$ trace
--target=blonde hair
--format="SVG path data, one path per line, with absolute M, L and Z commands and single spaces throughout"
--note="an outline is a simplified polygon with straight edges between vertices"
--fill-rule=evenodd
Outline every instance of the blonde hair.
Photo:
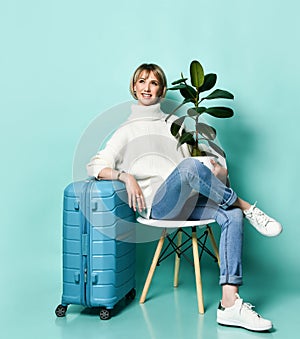
M 150 64 L 144 63 L 139 66 L 134 72 L 130 82 L 130 92 L 134 99 L 137 99 L 134 89 L 134 87 L 140 75 L 143 71 L 146 71 L 146 76 L 148 77 L 151 71 L 154 75 L 156 77 L 158 81 L 160 86 L 160 90 L 159 97 L 163 98 L 166 95 L 167 83 L 166 77 L 164 72 L 161 67 L 155 64 L 149 63 Z

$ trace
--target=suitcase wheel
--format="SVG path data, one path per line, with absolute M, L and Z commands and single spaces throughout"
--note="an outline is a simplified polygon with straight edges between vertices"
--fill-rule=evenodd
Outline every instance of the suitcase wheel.
M 106 320 L 110 319 L 111 315 L 111 311 L 110 310 L 105 308 L 101 308 L 99 315 L 101 320 Z
M 55 311 L 56 316 L 59 317 L 64 317 L 66 313 L 67 309 L 67 306 L 65 306 L 61 304 L 59 305 L 58 305 Z
M 136 295 L 136 291 L 134 288 L 128 292 L 125 297 L 127 300 L 134 300 Z

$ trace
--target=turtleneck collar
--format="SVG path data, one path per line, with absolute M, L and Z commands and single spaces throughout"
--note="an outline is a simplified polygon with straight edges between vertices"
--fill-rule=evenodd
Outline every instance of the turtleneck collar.
M 158 120 L 162 119 L 164 115 L 163 114 L 160 108 L 160 103 L 158 103 L 153 105 L 147 106 L 137 104 L 133 104 L 131 107 L 132 112 L 128 118 L 128 120 L 141 120 L 139 119 L 146 120 Z

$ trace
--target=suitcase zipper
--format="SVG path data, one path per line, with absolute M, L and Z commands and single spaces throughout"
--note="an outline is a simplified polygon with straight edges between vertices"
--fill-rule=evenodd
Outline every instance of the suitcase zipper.
M 89 307 L 91 306 L 90 301 L 90 280 L 89 276 L 90 272 L 89 271 L 90 267 L 89 248 L 90 226 L 90 199 L 91 189 L 94 183 L 94 180 L 90 180 L 86 186 L 86 188 L 84 194 L 84 203 L 85 209 L 84 213 L 85 219 L 83 230 L 82 239 L 82 252 L 83 258 L 84 280 L 84 294 L 85 304 Z
M 82 262 L 83 284 L 82 289 L 83 305 L 89 306 L 87 295 L 87 291 L 88 271 L 88 236 L 87 232 L 88 224 L 88 219 L 87 221 L 88 216 L 87 195 L 90 189 L 91 183 L 91 181 L 88 181 L 82 194 L 81 199 L 82 212 L 83 214 L 82 216 L 83 218 L 81 234 L 81 246 Z

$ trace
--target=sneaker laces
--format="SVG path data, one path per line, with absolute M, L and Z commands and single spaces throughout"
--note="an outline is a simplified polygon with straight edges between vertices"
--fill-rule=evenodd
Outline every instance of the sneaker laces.
M 243 308 L 247 310 L 246 311 L 251 313 L 251 314 L 256 316 L 259 317 L 261 316 L 257 313 L 257 312 L 253 310 L 256 307 L 250 303 L 244 302 L 243 302 L 242 306 L 242 310 Z
M 258 224 L 264 226 L 265 228 L 267 224 L 270 220 L 270 218 L 263 212 L 258 208 L 256 207 L 256 203 L 257 203 L 256 201 L 249 212 L 248 216 L 251 218 L 255 219 L 255 220 Z

